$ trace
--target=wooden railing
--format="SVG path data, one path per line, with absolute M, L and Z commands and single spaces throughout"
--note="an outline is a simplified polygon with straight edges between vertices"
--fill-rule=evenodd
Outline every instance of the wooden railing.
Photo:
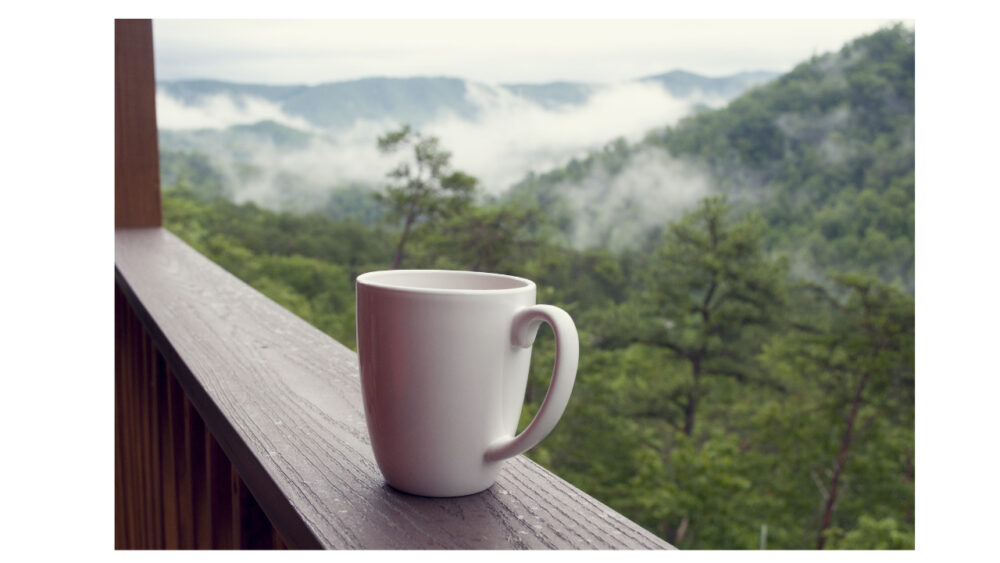
M 116 360 L 115 367 L 116 521 L 116 548 L 278 548 L 286 546 L 191 402 L 163 355 L 117 284 L 115 294 Z
M 432 499 L 400 493 L 387 486 L 374 461 L 365 424 L 356 354 L 229 274 L 162 228 L 116 230 L 117 341 L 117 540 L 122 547 L 254 547 L 286 544 L 295 548 L 501 548 L 606 548 L 611 549 L 670 548 L 665 542 L 521 455 L 507 462 L 496 485 L 482 493 L 454 499 Z

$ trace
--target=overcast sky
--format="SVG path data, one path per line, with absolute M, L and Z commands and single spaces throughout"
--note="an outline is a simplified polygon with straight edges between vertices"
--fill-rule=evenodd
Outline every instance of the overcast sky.
M 786 71 L 810 56 L 838 49 L 843 43 L 893 22 L 884 20 L 345 20 L 167 20 L 154 20 L 155 63 L 158 80 L 205 78 L 242 82 L 278 84 L 311 84 L 373 76 L 453 76 L 491 83 L 568 81 L 611 82 L 680 69 L 716 76 L 747 70 Z

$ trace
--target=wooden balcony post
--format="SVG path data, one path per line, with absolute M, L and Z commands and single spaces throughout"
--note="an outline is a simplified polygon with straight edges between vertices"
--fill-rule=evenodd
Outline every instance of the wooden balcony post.
M 157 128 L 155 105 L 155 82 L 151 20 L 115 20 L 115 227 L 153 227 L 162 225 L 161 197 L 160 193 Z

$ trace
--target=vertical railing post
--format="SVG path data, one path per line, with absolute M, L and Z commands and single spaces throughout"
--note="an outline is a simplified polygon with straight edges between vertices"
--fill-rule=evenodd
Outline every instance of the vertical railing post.
M 154 227 L 162 225 L 161 197 L 160 193 L 157 128 L 155 105 L 155 79 L 151 20 L 115 20 L 115 227 Z

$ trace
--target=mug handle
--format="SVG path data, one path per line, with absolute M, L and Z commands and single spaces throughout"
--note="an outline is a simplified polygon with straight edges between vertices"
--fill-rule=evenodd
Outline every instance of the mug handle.
M 485 455 L 485 461 L 497 461 L 518 455 L 535 446 L 552 431 L 565 410 L 575 381 L 579 355 L 579 342 L 576 327 L 571 317 L 562 309 L 549 305 L 534 305 L 520 310 L 513 318 L 511 333 L 512 345 L 528 349 L 533 345 L 538 329 L 542 322 L 548 323 L 553 330 L 556 344 L 556 357 L 550 386 L 539 410 L 529 425 L 516 437 L 504 437 L 492 443 L 487 449 Z

